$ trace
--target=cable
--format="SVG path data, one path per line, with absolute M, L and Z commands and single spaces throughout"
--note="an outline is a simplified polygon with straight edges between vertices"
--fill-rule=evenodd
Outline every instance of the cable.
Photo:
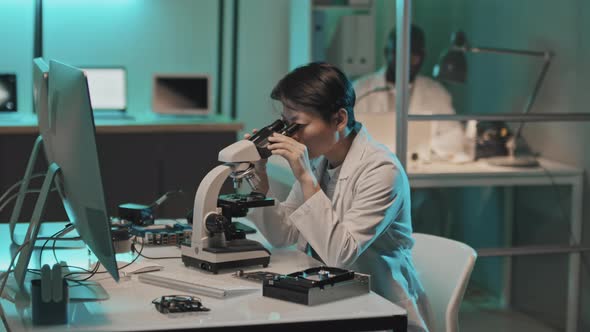
M 11 330 L 6 319 L 5 314 L 5 313 L 1 304 L 0 302 L 0 317 L 4 326 L 6 332 L 11 332 Z
M 182 189 L 178 189 L 178 190 L 169 191 L 164 194 L 161 196 L 149 206 L 153 209 L 157 208 L 169 198 L 170 196 L 180 194 L 184 194 L 184 193 Z
M 66 280 L 77 282 L 85 281 L 93 277 L 94 275 L 99 274 L 107 273 L 109 271 L 103 271 L 97 272 L 100 266 L 100 262 L 97 262 L 95 266 L 92 271 L 78 267 L 74 267 L 84 271 L 82 272 L 72 272 L 63 276 L 68 279 Z M 141 242 L 141 246 L 137 254 L 132 261 L 128 263 L 123 266 L 118 268 L 118 272 L 119 271 L 129 266 L 135 262 L 143 254 L 141 254 L 143 250 L 144 246 L 143 242 Z M 79 275 L 82 274 L 90 274 L 83 279 L 67 278 L 72 275 Z M 132 244 L 132 250 L 135 251 L 135 246 L 136 245 Z M 134 241 L 135 243 L 135 238 Z
M 0 211 L 1 213 L 6 206 L 6 205 L 18 197 L 20 193 L 15 193 L 17 194 L 14 194 L 5 200 L 5 202 L 1 205 L 0 206 Z M 36 193 L 40 193 L 41 190 L 28 190 L 23 194 Z M 56 189 L 54 188 L 49 191 L 51 192 L 56 191 Z
M 539 166 L 546 175 L 550 181 L 552 190 L 557 200 L 558 205 L 561 216 L 566 225 L 570 223 L 566 219 L 566 210 L 563 203 L 562 195 L 559 193 L 558 186 L 550 171 L 544 167 L 540 163 Z M 581 252 L 580 251 L 581 261 L 584 266 L 587 273 L 590 274 L 590 263 L 588 260 L 588 256 Z M 527 308 L 527 313 L 537 316 L 539 315 L 543 315 L 546 313 L 540 312 L 535 312 Z M 570 242 L 574 242 L 574 235 L 568 226 L 568 235 Z M 481 308 L 488 309 L 485 304 L 477 303 L 473 303 L 477 308 Z
M 88 276 L 82 279 L 71 278 L 67 278 L 66 280 L 75 282 L 80 283 L 84 281 L 86 281 L 91 278 L 95 275 L 99 273 L 104 273 L 102 272 L 98 272 L 100 266 L 100 262 L 97 262 L 94 267 L 92 271 L 90 271 Z M 64 278 L 68 277 L 69 275 L 86 274 L 85 272 L 72 272 L 65 275 Z
M 39 260 L 41 265 L 42 255 L 44 250 L 49 241 L 53 240 L 52 250 L 54 258 L 58 264 L 60 263 L 55 251 L 55 245 L 58 237 L 63 233 L 67 231 L 71 228 L 72 224 L 70 222 L 64 226 L 64 228 L 55 233 L 48 238 L 46 240 L 42 246 L 39 255 Z M 81 267 L 68 265 L 62 265 L 62 267 L 79 269 L 85 272 L 72 272 L 64 275 L 64 279 L 71 281 L 80 281 L 72 278 L 66 278 L 70 275 L 75 274 L 87 273 L 90 274 L 89 278 L 93 276 L 99 268 L 99 264 L 98 262 L 93 270 L 89 270 Z M 30 268 L 29 272 L 35 273 L 35 270 L 31 269 Z
M 138 239 L 135 236 L 131 246 L 132 251 L 136 251 L 137 255 L 132 261 L 118 269 L 119 270 L 121 270 L 129 266 L 135 262 L 141 255 L 142 257 L 142 252 L 144 248 L 144 244 L 142 240 L 141 242 L 141 246 L 139 252 L 137 252 L 135 248 L 136 239 Z
M 357 103 L 361 100 L 368 96 L 378 92 L 382 92 L 394 90 L 395 88 L 392 86 L 382 86 L 373 89 L 363 94 L 357 98 L 356 99 L 355 103 Z
M 18 187 L 24 180 L 20 180 L 7 189 L 1 197 L 0 195 L 0 202 L 2 202 L 14 188 Z M 35 173 L 37 174 L 33 174 L 29 179 L 29 181 L 35 178 L 42 177 L 40 176 L 45 176 L 45 173 Z
M 558 204 L 562 219 L 565 224 L 570 224 L 566 219 L 566 215 L 561 194 L 560 194 L 553 176 L 548 169 L 539 164 L 539 166 L 544 172 L 550 180 L 552 186 L 552 190 L 557 199 Z M 590 274 L 590 263 L 587 256 L 582 252 L 580 252 L 581 260 L 584 263 L 587 273 Z M 573 235 L 571 228 L 568 227 L 568 231 L 569 239 L 570 243 L 575 243 L 574 233 Z M 578 245 L 582 245 L 579 242 Z
M 1 285 L 0 286 L 0 297 L 2 297 L 3 292 L 8 279 L 9 274 L 14 271 L 10 269 L 12 268 L 12 266 L 18 255 L 25 247 L 29 244 L 30 240 L 27 240 L 18 248 L 16 252 L 12 258 L 10 263 L 5 273 L 4 278 Z
M 552 191 L 556 198 L 560 213 L 564 223 L 569 225 L 569 223 L 566 219 L 565 206 L 564 208 L 562 196 L 559 192 L 557 183 L 555 181 L 551 172 L 540 164 L 538 165 L 547 176 L 551 183 Z M 587 256 L 582 252 L 580 252 L 581 256 L 581 261 L 585 267 L 587 273 L 590 274 L 590 263 Z M 570 242 L 575 242 L 574 235 L 569 227 L 568 229 L 568 236 Z M 529 310 L 527 311 L 534 314 L 538 314 L 542 315 L 544 313 L 540 312 L 536 313 Z M 476 305 L 480 307 L 484 307 L 485 306 Z
M 179 256 L 170 256 L 156 257 L 152 257 L 141 254 L 139 254 L 140 256 L 144 258 L 153 260 L 164 259 L 180 259 L 183 257 Z
M 60 235 L 64 232 L 69 229 L 69 228 L 72 224 L 70 223 L 65 225 L 64 229 L 62 229 L 52 235 L 46 239 L 46 240 L 42 246 L 39 255 L 39 261 L 41 264 L 42 256 L 43 252 L 46 246 L 51 239 Z M 55 261 L 58 263 L 60 262 Z

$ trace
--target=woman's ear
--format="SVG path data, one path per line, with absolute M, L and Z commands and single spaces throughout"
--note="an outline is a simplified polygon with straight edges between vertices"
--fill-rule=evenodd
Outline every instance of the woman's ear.
M 348 120 L 348 113 L 344 108 L 340 108 L 334 117 L 335 123 L 337 127 L 337 130 L 341 131 L 342 130 L 347 126 Z

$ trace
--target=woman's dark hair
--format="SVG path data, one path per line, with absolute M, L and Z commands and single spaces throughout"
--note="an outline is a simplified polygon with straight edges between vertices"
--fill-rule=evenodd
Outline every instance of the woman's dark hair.
M 355 124 L 354 112 L 353 111 L 356 97 L 355 92 L 351 83 L 343 72 L 333 65 L 321 62 L 314 62 L 295 69 L 282 78 L 273 89 L 271 93 L 271 98 L 282 102 L 283 104 L 302 107 L 306 110 L 310 110 L 319 114 L 324 121 L 330 122 L 332 115 L 336 113 L 342 108 L 346 110 L 348 115 L 347 127 L 353 128 Z

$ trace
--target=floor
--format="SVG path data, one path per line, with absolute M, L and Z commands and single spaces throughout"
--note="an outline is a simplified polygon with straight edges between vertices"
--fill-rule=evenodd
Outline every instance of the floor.
M 547 326 L 532 318 L 518 312 L 488 309 L 478 309 L 476 310 L 462 310 L 459 315 L 459 321 L 460 331 L 497 332 L 497 331 L 508 332 L 525 332 L 529 331 L 542 332 L 553 332 L 560 331 Z
M 561 330 L 547 325 L 534 318 L 520 312 L 502 309 L 497 298 L 488 295 L 480 290 L 471 287 L 466 290 L 465 296 L 460 309 L 459 318 L 459 326 L 461 332 L 469 332 L 473 331 L 482 332 L 526 332 L 530 331 L 539 332 L 556 332 Z

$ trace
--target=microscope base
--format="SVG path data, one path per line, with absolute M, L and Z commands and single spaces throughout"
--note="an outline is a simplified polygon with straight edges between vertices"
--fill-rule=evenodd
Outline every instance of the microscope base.
M 185 266 L 189 267 L 193 267 L 208 271 L 217 274 L 219 270 L 237 268 L 257 265 L 261 265 L 265 268 L 269 266 L 270 256 L 253 258 L 236 260 L 217 262 L 212 262 L 185 255 L 182 255 L 182 260 Z M 230 254 L 215 254 L 219 256 L 228 255 Z
M 222 269 L 228 269 L 244 267 L 256 265 L 268 266 L 270 259 L 270 252 L 259 242 L 247 239 L 239 239 L 237 240 L 229 241 L 225 247 L 208 247 L 196 251 L 192 248 L 187 246 L 182 248 L 182 260 L 186 267 L 193 267 L 216 273 Z

